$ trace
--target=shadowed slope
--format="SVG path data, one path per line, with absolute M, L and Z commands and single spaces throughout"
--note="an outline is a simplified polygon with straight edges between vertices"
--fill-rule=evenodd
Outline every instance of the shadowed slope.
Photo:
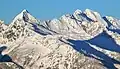
M 119 52 L 120 54 L 120 46 L 117 44 L 116 43 L 112 37 L 110 36 L 105 32 L 102 33 L 92 39 L 86 41 L 101 48 L 106 49 L 112 51 Z
M 2 52 L 6 49 L 8 48 L 5 46 L 1 47 L 0 48 L 0 62 L 9 62 L 13 63 L 17 65 L 19 69 L 25 69 L 17 63 L 13 61 L 11 57 L 8 55 L 7 54 L 3 55 Z
M 86 41 L 74 40 L 68 40 L 69 42 L 73 44 L 74 45 L 71 45 L 74 49 L 81 53 L 82 53 L 87 56 L 90 57 L 92 57 L 96 59 L 101 61 L 104 65 L 105 66 L 109 69 L 116 69 L 116 67 L 114 65 L 115 63 L 120 64 L 120 62 L 114 59 L 99 51 L 90 46 Z

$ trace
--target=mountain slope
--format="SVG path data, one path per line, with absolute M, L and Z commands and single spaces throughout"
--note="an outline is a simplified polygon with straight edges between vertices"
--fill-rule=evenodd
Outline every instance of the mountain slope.
M 119 24 L 119 20 L 115 19 L 116 18 L 105 16 L 107 17 L 102 17 L 99 13 L 89 9 L 87 9 L 83 11 L 77 9 L 73 14 L 67 14 L 62 16 L 58 19 L 49 20 L 43 21 L 39 20 L 34 17 L 26 10 L 24 10 L 16 16 L 13 20 L 8 26 L 2 23 L 2 20 L 0 23 L 0 50 L 1 52 L 0 61 L 5 62 L 12 62 L 10 63 L 0 63 L 1 68 L 4 69 L 15 69 L 21 67 L 19 68 L 32 69 L 114 69 L 119 68 L 120 62 L 120 43 Z M 8 48 L 6 50 L 2 49 L 4 46 Z M 4 58 L 9 58 L 3 61 Z

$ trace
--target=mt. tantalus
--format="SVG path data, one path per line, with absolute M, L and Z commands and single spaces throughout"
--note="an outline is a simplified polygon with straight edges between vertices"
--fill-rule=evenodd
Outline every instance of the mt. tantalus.
M 4 24 L 4 21 L 0 21 L 0 62 L 4 62 L 5 63 L 0 63 L 0 67 L 3 69 L 20 69 L 18 68 L 27 69 L 119 69 L 120 67 L 120 20 L 113 17 L 109 16 L 102 17 L 99 13 L 88 9 L 84 10 L 86 11 L 77 10 L 72 14 L 67 14 L 62 16 L 58 19 L 49 20 L 43 21 L 39 20 L 34 17 L 26 10 L 24 10 L 14 18 L 12 22 L 8 25 Z

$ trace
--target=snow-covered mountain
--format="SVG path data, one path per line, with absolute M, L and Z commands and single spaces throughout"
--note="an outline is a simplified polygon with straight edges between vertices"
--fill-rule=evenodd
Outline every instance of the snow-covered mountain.
M 120 20 L 113 17 L 109 16 L 102 17 L 99 13 L 89 9 L 86 9 L 84 12 L 78 9 L 72 14 L 67 14 L 62 16 L 58 19 L 48 20 L 45 21 L 39 20 L 34 17 L 26 10 L 24 10 L 15 17 L 12 22 L 8 25 L 3 24 L 4 21 L 0 21 L 0 53 L 1 51 L 0 58 L 0 62 L 7 62 L 6 63 L 4 63 L 0 63 L 1 68 L 4 69 L 14 69 L 18 68 L 29 69 L 113 69 L 120 68 L 120 30 Z M 10 62 L 12 63 L 7 63 L 8 62 Z

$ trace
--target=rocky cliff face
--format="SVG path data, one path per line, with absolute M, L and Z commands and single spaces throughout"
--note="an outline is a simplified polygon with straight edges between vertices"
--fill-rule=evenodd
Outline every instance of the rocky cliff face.
M 32 16 L 27 10 L 24 10 L 14 18 L 14 20 L 8 26 L 3 23 L 3 21 L 0 21 L 0 53 L 1 51 L 0 58 L 0 62 L 4 62 L 0 64 L 1 69 L 114 69 L 119 68 L 120 64 L 120 43 L 119 24 L 119 20 L 115 19 L 116 18 L 105 16 L 107 17 L 101 17 L 101 15 L 97 12 L 91 11 L 93 10 L 86 9 L 84 12 L 80 10 L 76 10 L 73 14 L 70 14 L 64 15 L 58 19 L 56 19 L 45 21 L 41 21 Z

